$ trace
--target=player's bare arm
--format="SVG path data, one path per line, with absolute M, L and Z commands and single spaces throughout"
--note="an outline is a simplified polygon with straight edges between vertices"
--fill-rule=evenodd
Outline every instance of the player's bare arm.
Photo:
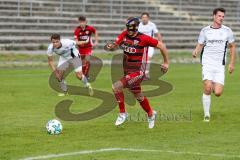
M 160 41 L 158 41 L 158 43 L 156 47 L 156 48 L 160 49 L 161 53 L 163 57 L 163 64 L 161 65 L 162 69 L 162 70 L 165 74 L 168 70 L 169 66 L 169 61 L 168 52 L 166 47 L 164 43 Z
M 95 36 L 94 39 L 95 37 L 95 41 L 93 45 L 93 46 L 97 46 L 99 42 L 99 36 L 97 30 L 94 35 Z
M 235 49 L 236 47 L 235 43 L 231 43 L 229 44 L 230 56 L 230 62 L 228 68 L 229 73 L 232 74 L 234 70 L 235 55 Z
M 56 69 L 54 65 L 53 58 L 52 56 L 48 56 L 48 62 L 49 66 L 52 70 L 53 71 L 57 70 Z
M 60 80 L 61 80 L 61 76 L 62 77 L 60 73 L 60 71 L 59 73 L 54 64 L 53 57 L 52 56 L 48 56 L 48 62 L 49 66 L 53 72 L 54 72 L 57 79 Z
M 111 41 L 110 41 L 106 43 L 104 47 L 105 50 L 108 51 L 114 51 L 118 49 L 119 47 L 115 42 Z
M 202 50 L 204 45 L 199 43 L 198 43 L 196 47 L 192 53 L 192 57 L 195 58 L 196 58 L 199 53 L 200 51 L 201 53 L 201 49 Z
M 76 44 L 78 45 L 82 45 L 87 43 L 87 41 L 80 41 L 77 39 L 75 39 Z
M 158 41 L 162 42 L 162 37 L 160 33 L 156 33 L 155 36 L 156 37 Z

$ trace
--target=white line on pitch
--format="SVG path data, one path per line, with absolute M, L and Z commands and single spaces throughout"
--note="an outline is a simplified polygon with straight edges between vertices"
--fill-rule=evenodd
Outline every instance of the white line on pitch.
M 215 154 L 217 153 L 210 154 L 198 152 L 188 152 L 182 151 L 164 150 L 159 150 L 143 149 L 125 148 L 104 148 L 106 149 L 90 150 L 86 150 L 74 152 L 64 153 L 56 154 L 52 154 L 44 155 L 33 157 L 29 157 L 21 159 L 19 160 L 40 160 L 44 159 L 57 158 L 69 156 L 81 155 L 98 153 L 105 152 L 121 151 L 134 152 L 157 152 L 175 154 L 186 154 L 190 155 L 207 156 L 215 157 L 228 158 L 240 158 L 240 155 L 232 155 L 219 153 Z

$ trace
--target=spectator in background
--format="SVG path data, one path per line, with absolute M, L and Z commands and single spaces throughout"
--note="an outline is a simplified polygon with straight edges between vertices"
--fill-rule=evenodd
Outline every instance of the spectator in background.
M 161 41 L 162 43 L 162 39 L 161 35 L 158 30 L 156 26 L 153 22 L 150 21 L 150 16 L 148 12 L 143 12 L 141 15 L 141 21 L 139 25 L 138 31 L 142 33 L 152 37 L 156 37 L 158 41 Z M 148 62 L 149 62 L 147 66 L 145 74 L 146 74 L 146 78 L 148 78 L 149 80 L 150 76 L 149 73 L 151 60 L 154 54 L 154 47 L 149 47 L 148 50 Z

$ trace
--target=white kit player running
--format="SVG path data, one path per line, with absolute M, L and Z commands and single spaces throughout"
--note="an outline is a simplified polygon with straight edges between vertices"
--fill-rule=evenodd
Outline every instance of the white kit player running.
M 82 73 L 82 62 L 80 58 L 79 53 L 76 47 L 75 48 L 76 43 L 75 41 L 68 39 L 61 39 L 59 34 L 53 34 L 51 37 L 51 44 L 49 44 L 47 52 L 48 58 L 48 62 L 49 66 L 55 74 L 56 78 L 58 81 L 61 89 L 63 93 L 59 93 L 59 96 L 63 96 L 67 93 L 68 89 L 63 77 L 64 73 L 64 72 L 71 64 L 74 68 L 75 73 L 77 78 L 83 82 L 86 87 L 88 87 L 90 97 L 91 96 L 93 95 L 93 90 L 90 84 L 87 79 Z M 59 61 L 56 69 L 53 60 L 53 55 L 54 53 L 58 55 L 59 55 Z
M 202 99 L 203 106 L 204 112 L 204 121 L 209 122 L 210 120 L 210 113 L 211 95 L 212 91 L 217 97 L 221 96 L 223 89 L 225 76 L 225 72 L 226 56 L 227 48 L 229 45 L 230 53 L 230 62 L 228 68 L 230 74 L 234 71 L 235 50 L 235 46 L 233 32 L 229 27 L 222 25 L 223 19 L 224 21 L 225 9 L 223 8 L 216 8 L 213 12 L 213 24 L 209 26 L 203 28 L 200 33 L 198 40 L 198 44 L 192 54 L 193 57 L 195 58 L 202 49 L 201 55 L 202 71 L 202 78 L 204 87 Z
M 139 25 L 138 31 L 151 37 L 152 37 L 156 36 L 157 40 L 161 41 L 162 42 L 161 34 L 159 32 L 156 26 L 153 22 L 150 21 L 150 16 L 148 12 L 143 12 L 141 15 L 141 23 Z M 149 80 L 150 76 L 149 73 L 151 60 L 154 54 L 154 47 L 148 47 L 148 62 L 145 73 L 147 79 L 148 78 Z

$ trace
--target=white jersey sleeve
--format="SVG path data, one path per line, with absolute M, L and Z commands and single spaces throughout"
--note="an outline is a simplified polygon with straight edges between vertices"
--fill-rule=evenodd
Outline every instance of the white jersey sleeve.
M 154 34 L 158 33 L 159 32 L 154 22 L 153 24 L 152 22 L 153 26 L 153 30 Z
M 206 40 L 205 37 L 204 33 L 204 29 L 202 29 L 199 35 L 198 40 L 199 45 L 200 44 L 204 44 Z
M 53 56 L 53 45 L 51 44 L 49 44 L 47 51 L 47 55 L 49 56 Z
M 233 43 L 235 41 L 233 33 L 231 29 L 229 27 L 228 38 L 228 43 Z
M 73 40 L 69 39 L 61 39 L 61 43 L 65 45 L 63 46 L 66 46 L 70 48 L 74 48 L 76 44 L 77 43 Z
M 61 47 L 59 48 L 53 48 L 53 44 L 50 44 L 47 51 L 47 55 L 49 56 L 53 56 L 54 53 L 65 58 L 73 58 L 73 54 L 76 58 L 79 54 L 79 53 L 76 47 L 76 42 L 72 40 L 68 39 L 61 39 Z
M 76 47 L 76 42 L 74 40 L 66 39 L 65 40 L 66 45 L 65 43 L 65 45 L 70 47 L 71 49 L 72 55 L 73 53 L 75 57 L 78 57 L 79 56 L 79 52 L 77 48 Z

